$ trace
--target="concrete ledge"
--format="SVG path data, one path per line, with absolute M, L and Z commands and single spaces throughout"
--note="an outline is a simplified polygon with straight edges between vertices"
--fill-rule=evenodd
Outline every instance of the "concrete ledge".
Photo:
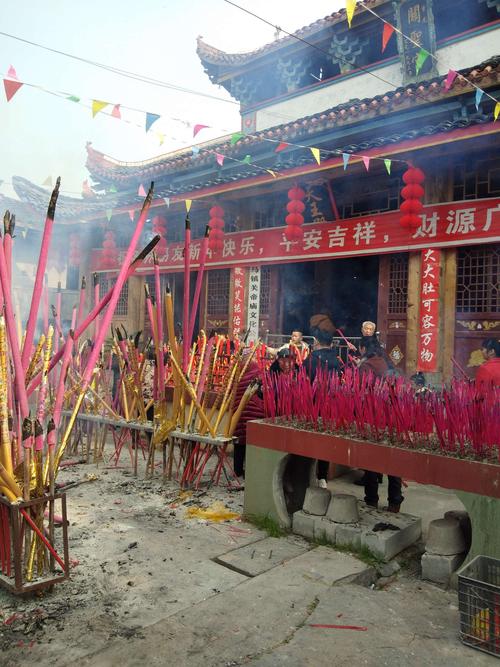
M 448 585 L 452 575 L 461 565 L 465 558 L 465 554 L 449 555 L 441 555 L 426 553 L 421 557 L 422 573 L 422 578 L 436 583 Z

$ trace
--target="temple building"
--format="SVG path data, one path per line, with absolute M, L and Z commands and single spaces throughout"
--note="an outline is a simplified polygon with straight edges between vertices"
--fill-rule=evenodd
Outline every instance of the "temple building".
M 346 335 L 358 335 L 362 320 L 375 320 L 392 361 L 408 374 L 419 368 L 439 379 L 449 379 L 455 371 L 453 358 L 472 376 L 480 360 L 480 340 L 500 334 L 500 121 L 494 122 L 495 101 L 500 99 L 500 2 L 496 0 L 367 0 L 364 4 L 432 54 L 419 63 L 419 47 L 393 32 L 383 50 L 384 22 L 358 6 L 349 30 L 344 9 L 247 54 L 228 54 L 198 39 L 197 54 L 212 83 L 223 86 L 241 104 L 241 132 L 143 162 L 120 162 L 87 145 L 87 165 L 93 189 L 84 199 L 60 197 L 56 221 L 76 249 L 66 275 L 68 290 L 77 290 L 83 273 L 88 277 L 88 299 L 93 299 L 91 275 L 95 272 L 102 292 L 111 285 L 143 197 L 137 192 L 155 181 L 155 196 L 146 233 L 160 232 L 167 240 L 158 248 L 162 277 L 173 288 L 177 321 L 182 314 L 183 263 L 182 248 L 186 200 L 191 200 L 190 216 L 193 233 L 192 262 L 196 271 L 201 237 L 215 205 L 223 210 L 224 237 L 208 258 L 198 326 L 239 335 L 250 328 L 250 338 L 284 334 L 297 327 L 308 333 L 310 316 L 326 311 Z M 146 281 L 154 293 L 152 261 L 146 263 L 123 291 L 116 318 L 130 331 L 148 330 L 143 286 Z M 47 201 L 47 191 L 14 177 L 19 201 L 2 198 L 3 206 L 18 211 L 19 224 L 34 226 Z M 414 167 L 425 174 L 423 206 L 417 227 L 402 226 L 403 176 Z M 290 211 L 304 219 L 295 238 L 285 232 Z

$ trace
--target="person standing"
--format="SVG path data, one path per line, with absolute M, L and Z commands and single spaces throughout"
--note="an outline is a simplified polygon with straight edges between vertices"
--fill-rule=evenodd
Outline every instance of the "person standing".
M 311 332 L 315 339 L 312 352 L 307 363 L 308 374 L 312 382 L 313 382 L 320 368 L 323 372 L 331 373 L 333 372 L 338 373 L 339 367 L 336 351 L 332 346 L 332 336 L 324 330 L 320 329 L 314 329 Z M 321 488 L 327 488 L 327 484 L 329 465 L 329 461 L 318 460 L 317 469 L 318 486 Z
M 492 338 L 484 340 L 481 347 L 482 356 L 486 361 L 477 369 L 475 381 L 477 387 L 500 387 L 500 342 Z
M 285 349 L 289 349 L 294 353 L 296 358 L 296 362 L 301 365 L 309 355 L 310 351 L 309 345 L 303 340 L 303 332 L 299 330 L 293 330 L 291 333 L 291 337 L 289 342 L 282 346 L 278 351 Z
M 387 376 L 391 370 L 389 365 L 386 360 L 383 349 L 378 341 L 374 336 L 362 338 L 359 345 L 359 349 L 362 356 L 360 361 L 359 368 L 360 374 L 369 373 L 375 378 L 383 378 Z M 387 509 L 389 512 L 398 513 L 404 498 L 402 494 L 402 481 L 400 477 L 388 475 L 388 505 Z M 365 503 L 369 506 L 377 508 L 379 499 L 378 493 L 379 479 L 379 473 L 365 470 L 363 479 L 365 492 Z

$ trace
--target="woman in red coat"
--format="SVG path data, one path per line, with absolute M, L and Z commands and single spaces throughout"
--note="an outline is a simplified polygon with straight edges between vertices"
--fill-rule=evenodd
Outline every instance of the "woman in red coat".
M 478 369 L 476 373 L 476 386 L 481 387 L 489 386 L 500 387 L 500 341 L 490 338 L 483 341 L 481 349 L 485 361 Z

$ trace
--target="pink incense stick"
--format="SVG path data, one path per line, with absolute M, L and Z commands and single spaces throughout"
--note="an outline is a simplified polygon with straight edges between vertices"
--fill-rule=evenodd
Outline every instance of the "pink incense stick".
M 185 221 L 185 235 L 184 258 L 184 283 L 183 306 L 183 369 L 186 374 L 188 366 L 190 344 L 189 331 L 190 333 L 189 312 L 190 286 L 190 253 L 191 233 L 189 215 L 187 215 Z
M 25 339 L 21 357 L 22 367 L 25 371 L 28 365 L 35 333 L 39 306 L 42 294 L 43 286 L 43 280 L 46 268 L 49 249 L 54 221 L 55 212 L 61 179 L 58 177 L 49 203 L 40 252 L 29 314 L 26 329 Z
M 53 417 L 56 427 L 59 427 L 65 390 L 65 382 L 67 371 L 71 358 L 74 343 L 73 332 L 76 321 L 76 308 L 73 308 L 71 327 L 65 346 L 56 395 L 53 412 Z
M 164 338 L 163 321 L 163 312 L 159 264 L 155 253 L 153 254 L 154 260 L 154 265 L 155 287 L 157 307 L 156 311 L 157 321 L 157 327 L 158 347 L 157 351 L 158 385 L 158 391 L 160 398 L 164 395 L 165 369 L 163 347 Z
M 99 277 L 97 273 L 93 273 L 94 291 L 94 304 L 98 304 L 100 300 L 100 292 Z M 98 314 L 95 320 L 95 332 L 94 336 L 96 337 L 99 331 L 99 322 L 100 318 Z
M 54 352 L 57 353 L 59 348 L 59 337 L 63 337 L 61 318 L 62 297 L 61 288 L 61 284 L 59 281 L 58 284 L 56 299 L 56 315 L 55 319 L 56 325 L 56 334 L 54 340 Z
M 207 224 L 205 234 L 202 240 L 200 250 L 200 263 L 195 286 L 195 290 L 191 310 L 189 329 L 189 334 L 188 337 L 190 342 L 193 336 L 197 311 L 200 297 L 204 272 L 207 253 L 210 227 Z
M 85 304 L 86 288 L 86 280 L 85 276 L 82 276 L 80 292 L 79 297 L 79 302 L 78 306 L 77 317 L 75 326 L 80 325 L 83 316 L 83 312 Z
M 87 389 L 90 383 L 99 354 L 114 314 L 123 286 L 128 278 L 130 267 L 138 241 L 146 220 L 153 194 L 153 189 L 154 185 L 152 182 L 144 202 L 143 207 L 119 272 L 113 289 L 107 310 L 103 318 L 99 333 L 96 337 L 85 368 L 83 374 L 81 392 L 84 393 Z
M 49 324 L 49 304 L 48 283 L 48 279 L 46 274 L 44 280 L 42 309 L 43 309 L 43 330 L 46 334 Z
M 75 342 L 88 327 L 99 313 L 107 306 L 111 299 L 113 292 L 112 287 L 96 306 L 92 310 L 76 329 L 74 336 Z M 127 278 L 134 274 L 142 260 L 152 251 L 159 241 L 161 237 L 157 234 L 144 248 L 130 265 L 127 270 Z M 27 392 L 29 397 L 39 385 L 41 380 L 41 372 L 32 380 Z M 63 356 L 64 350 L 64 346 L 58 353 L 53 356 L 49 366 L 49 373 Z
M 29 409 L 25 384 L 25 376 L 22 364 L 17 333 L 10 292 L 8 288 L 8 278 L 3 243 L 0 238 L 0 287 L 3 292 L 5 315 L 5 321 L 11 350 L 11 354 L 14 366 L 15 377 L 16 397 L 21 409 L 21 418 L 23 419 L 29 415 Z

